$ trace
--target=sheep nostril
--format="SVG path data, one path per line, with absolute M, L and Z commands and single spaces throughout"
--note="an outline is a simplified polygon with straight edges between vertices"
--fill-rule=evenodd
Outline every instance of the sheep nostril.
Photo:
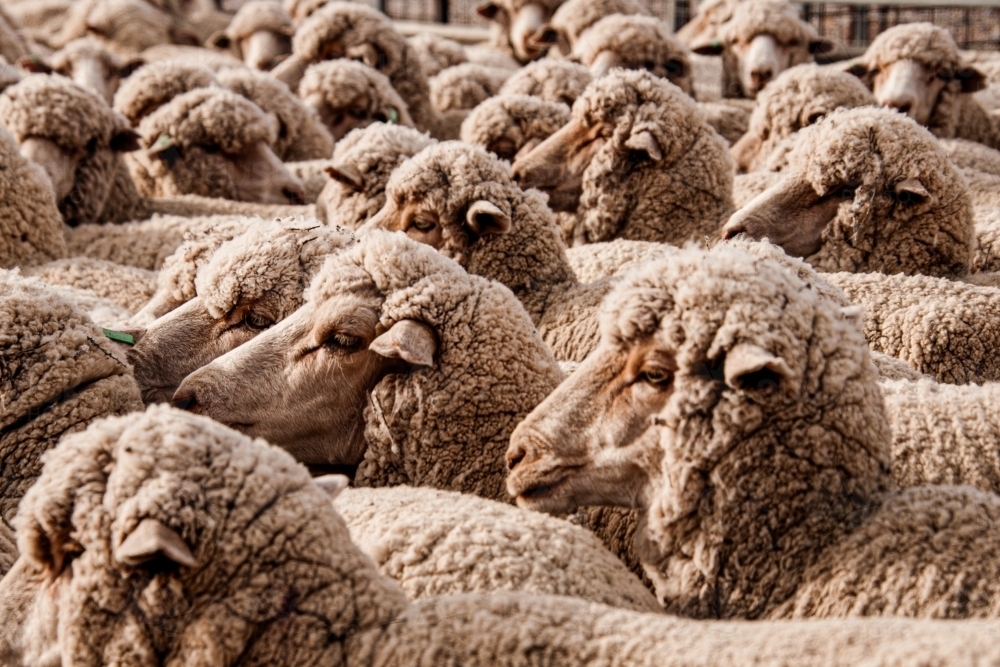
M 523 448 L 517 447 L 508 451 L 506 456 L 508 469 L 513 471 L 516 466 L 524 460 L 526 453 Z
M 513 167 L 511 177 L 514 183 L 520 185 L 523 177 L 521 171 Z
M 197 408 L 198 404 L 195 392 L 177 390 L 171 402 L 174 407 L 179 409 L 193 412 Z
M 744 226 L 738 224 L 735 225 L 723 227 L 721 234 L 721 238 L 724 240 L 728 240 L 734 238 L 739 235 L 747 232 Z
M 304 191 L 298 188 L 293 188 L 289 187 L 283 189 L 282 193 L 291 204 L 296 205 L 300 205 L 304 204 Z

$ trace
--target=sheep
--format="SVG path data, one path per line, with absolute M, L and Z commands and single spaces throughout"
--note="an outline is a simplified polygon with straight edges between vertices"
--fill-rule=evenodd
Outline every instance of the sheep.
M 731 146 L 737 143 L 749 129 L 751 111 L 723 102 L 698 101 L 698 105 L 705 117 L 706 121 Z
M 311 15 L 298 29 L 293 39 L 293 54 L 273 70 L 272 74 L 293 89 L 297 87 L 307 67 L 320 61 L 340 58 L 357 59 L 386 75 L 405 103 L 417 127 L 430 133 L 436 138 L 457 138 L 459 126 L 466 113 L 457 111 L 438 113 L 431 104 L 427 79 L 420 67 L 419 55 L 394 28 L 388 18 L 376 10 L 361 4 L 335 1 L 326 4 Z
M 659 605 L 641 581 L 626 569 L 590 532 L 561 519 L 516 508 L 511 505 L 459 493 L 423 487 L 398 486 L 385 488 L 348 488 L 336 496 L 334 507 L 344 519 L 358 547 L 372 558 L 381 573 L 398 581 L 410 600 L 478 592 L 517 591 L 568 596 L 641 612 L 659 612 Z
M 62 21 L 60 30 L 48 40 L 50 46 L 57 49 L 65 47 L 71 41 L 89 35 L 107 44 L 113 50 L 121 52 L 138 53 L 152 46 L 169 43 L 195 45 L 200 44 L 198 37 L 183 27 L 166 12 L 143 0 L 80 0 L 71 3 Z
M 169 102 L 175 97 L 195 89 L 213 86 L 219 84 L 213 71 L 200 64 L 190 64 L 167 60 L 151 63 L 140 68 L 124 82 L 116 93 L 113 105 L 114 109 L 126 117 L 132 127 L 136 127 L 147 116 Z
M 350 233 L 340 228 L 321 226 L 317 220 L 292 219 L 287 221 L 258 222 L 247 225 L 229 240 L 223 240 L 213 252 L 195 255 L 187 261 L 195 266 L 170 266 L 174 279 L 172 309 L 134 334 L 136 342 L 127 352 L 145 403 L 167 402 L 187 375 L 259 334 L 287 317 L 302 305 L 304 291 L 326 257 L 349 246 L 354 241 Z M 176 297 L 179 291 L 189 298 L 182 304 Z
M 705 0 L 698 3 L 696 13 L 689 22 L 676 31 L 676 37 L 694 51 L 716 42 L 719 42 L 719 31 L 721 26 L 731 20 L 735 7 L 741 0 Z
M 174 403 L 275 443 L 309 465 L 357 465 L 356 486 L 430 485 L 500 500 L 505 498 L 502 452 L 514 426 L 561 381 L 561 372 L 522 308 L 507 288 L 466 272 L 454 262 L 402 235 L 371 230 L 356 245 L 328 258 L 305 294 L 305 305 L 280 323 L 187 376 L 172 397 Z M 239 384 L 258 388 L 247 393 L 231 383 L 236 372 L 243 377 Z M 293 347 L 308 354 L 287 354 Z
M 42 471 L 41 455 L 55 445 L 64 434 L 84 429 L 91 421 L 105 416 L 123 414 L 142 407 L 138 389 L 122 350 L 106 337 L 70 297 L 16 271 L 0 270 L 0 406 L 0 466 L 4 470 L 0 482 L 0 515 L 6 523 L 14 517 L 22 496 Z
M 899 110 L 930 130 L 934 136 L 945 138 L 962 138 L 983 143 L 994 148 L 1000 148 L 1000 130 L 971 94 L 984 86 L 984 77 L 977 69 L 965 65 L 949 32 L 930 23 L 909 23 L 891 28 L 879 34 L 872 42 L 861 59 L 850 68 L 851 72 L 861 78 L 880 104 Z
M 294 26 L 298 27 L 318 9 L 327 4 L 328 0 L 283 0 L 282 5 L 291 18 Z
M 237 57 L 250 67 L 259 70 L 270 70 L 279 62 L 281 58 L 291 52 L 291 38 L 294 32 L 291 18 L 282 6 L 272 0 L 254 0 L 241 6 L 227 27 L 209 37 L 207 45 Z
M 960 176 L 930 133 L 911 119 L 886 109 L 868 107 L 833 111 L 817 124 L 801 129 L 783 178 L 728 219 L 722 234 L 727 238 L 742 234 L 755 239 L 766 237 L 792 255 L 803 257 L 821 271 L 842 271 L 920 274 L 957 278 L 969 272 L 974 234 L 971 203 Z
M 286 667 L 305 665 L 410 665 L 424 663 L 500 667 L 533 664 L 549 667 L 736 665 L 832 667 L 859 665 L 986 664 L 996 659 L 995 621 L 970 620 L 962 623 L 908 619 L 853 619 L 746 623 L 719 621 L 710 623 L 624 610 L 576 599 L 522 592 L 448 596 L 409 603 L 400 585 L 381 574 L 357 546 L 327 495 L 287 453 L 200 417 L 157 406 L 135 417 L 105 420 L 66 441 L 49 456 L 39 484 L 31 490 L 16 524 L 21 555 L 0 586 L 0 655 L 10 667 L 72 661 L 89 667 L 104 664 L 235 667 L 258 664 Z M 108 610 L 116 602 L 124 611 Z
M 334 141 L 338 142 L 353 129 L 363 127 L 373 122 L 392 123 L 410 128 L 416 127 L 406 104 L 392 86 L 388 78 L 380 72 L 361 63 L 338 59 L 309 66 L 299 85 L 299 95 L 318 115 L 333 137 Z
M 576 62 L 551 58 L 543 58 L 527 65 L 511 75 L 497 93 L 502 96 L 519 94 L 535 96 L 549 102 L 559 102 L 571 106 L 583 92 L 593 79 L 588 68 Z
M 473 110 L 462 124 L 461 141 L 480 146 L 503 160 L 514 162 L 517 158 L 530 152 L 539 144 L 568 123 L 571 118 L 570 109 L 564 103 L 547 101 L 539 97 L 520 94 L 502 94 L 485 101 Z
M 749 0 L 735 5 L 731 19 L 719 28 L 719 40 L 694 48 L 693 52 L 705 55 L 723 55 L 723 97 L 736 98 L 755 98 L 767 83 L 792 66 L 813 61 L 814 54 L 827 52 L 834 47 L 830 40 L 820 37 L 812 26 L 802 21 L 795 6 L 783 0 Z
M 216 76 L 219 84 L 249 100 L 276 119 L 278 129 L 276 141 L 271 146 L 280 160 L 287 162 L 304 161 L 331 157 L 335 140 L 317 112 L 289 90 L 287 86 L 267 74 L 245 69 L 231 69 L 220 71 Z
M 146 63 L 139 57 L 124 58 L 111 51 L 105 44 L 92 37 L 83 37 L 70 42 L 57 52 L 45 57 L 27 56 L 19 60 L 18 64 L 26 71 L 36 73 L 56 73 L 70 78 L 81 87 L 93 91 L 109 104 L 113 101 L 114 95 L 122 81 Z
M 421 64 L 421 68 L 427 77 L 432 77 L 445 69 L 468 62 L 469 58 L 461 44 L 440 36 L 425 32 L 421 32 L 406 38 L 407 42 L 414 50 Z
M 49 179 L 42 168 L 21 155 L 15 140 L 0 123 L 0 269 L 39 264 L 64 257 L 67 251 L 62 220 Z
M 786 70 L 776 77 L 757 97 L 757 104 L 751 115 L 748 132 L 730 148 L 737 168 L 742 173 L 759 170 L 778 144 L 804 127 L 814 124 L 837 108 L 853 108 L 874 105 L 875 99 L 857 78 L 847 73 L 813 64 L 801 64 Z
M 596 22 L 578 37 L 572 51 L 573 57 L 588 68 L 595 79 L 617 67 L 650 71 L 655 75 L 669 80 L 694 98 L 694 92 L 689 50 L 674 37 L 670 28 L 664 21 L 650 16 L 613 14 Z
M 354 130 L 336 145 L 331 167 L 326 170 L 330 178 L 316 202 L 316 216 L 327 224 L 357 229 L 382 208 L 385 202 L 385 187 L 392 173 L 402 162 L 437 142 L 427 135 L 409 127 L 376 123 L 361 129 Z
M 536 32 L 552 18 L 553 14 L 562 3 L 561 0 L 484 0 L 475 7 L 476 14 L 492 22 L 489 44 L 493 48 L 510 54 L 521 64 L 526 64 L 542 55 L 543 47 L 533 39 Z
M 645 71 L 616 70 L 590 84 L 582 96 L 574 103 L 571 122 L 514 163 L 512 177 L 523 187 L 544 189 L 550 196 L 549 205 L 557 211 L 575 211 L 586 243 L 620 238 L 678 243 L 715 232 L 732 208 L 733 165 L 724 141 L 705 121 L 695 102 L 672 84 Z
M 606 16 L 615 14 L 630 15 L 651 15 L 648 6 L 639 0 L 567 0 L 559 5 L 549 22 L 539 27 L 530 40 L 537 48 L 546 48 L 549 56 L 557 58 L 566 58 L 570 57 L 578 39 L 590 27 Z
M 973 170 L 993 175 L 1000 176 L 1000 151 L 988 147 L 980 143 L 961 139 L 939 139 L 938 142 L 945 154 L 964 172 L 968 170 Z
M 778 262 L 723 245 L 708 251 L 692 248 L 632 272 L 603 303 L 600 347 L 514 431 L 508 451 L 508 488 L 521 507 L 552 512 L 567 512 L 579 505 L 606 504 L 639 508 L 643 515 L 637 549 L 666 611 L 698 618 L 788 618 L 896 615 L 938 618 L 984 618 L 997 614 L 997 534 L 991 527 L 1000 516 L 1000 497 L 968 487 L 923 486 L 894 491 L 890 471 L 891 433 L 867 344 L 848 313 Z
M 428 80 L 430 99 L 434 108 L 441 112 L 472 109 L 485 100 L 497 94 L 504 83 L 511 74 L 509 70 L 481 65 L 477 63 L 466 63 L 443 70 Z
M 109 108 L 101 97 L 57 75 L 33 75 L 4 91 L 0 98 L 0 122 L 17 138 L 23 154 L 42 166 L 50 178 L 63 219 L 69 225 L 109 221 L 119 222 L 135 217 L 138 195 L 119 154 L 138 148 L 137 136 L 123 117 Z
M 66 259 L 60 259 L 34 267 L 25 268 L 24 275 L 35 277 L 50 285 L 61 285 L 80 290 L 86 290 L 117 305 L 131 313 L 139 311 L 153 295 L 156 287 L 157 276 L 154 272 L 143 269 L 90 258 L 75 257 Z

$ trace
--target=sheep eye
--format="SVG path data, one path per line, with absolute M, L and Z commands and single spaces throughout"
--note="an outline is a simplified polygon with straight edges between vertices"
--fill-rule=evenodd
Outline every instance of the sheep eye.
M 656 387 L 663 388 L 667 387 L 672 383 L 674 376 L 673 372 L 668 369 L 659 367 L 647 367 L 638 375 L 638 380 L 645 383 Z
M 893 198 L 902 205 L 906 206 L 915 205 L 921 203 L 924 199 L 923 197 L 915 193 L 904 190 L 903 191 L 891 193 Z
M 834 196 L 838 198 L 845 199 L 853 199 L 855 195 L 856 191 L 856 186 L 842 186 L 834 192 Z
M 266 316 L 251 310 L 244 315 L 242 322 L 248 329 L 259 330 L 265 329 L 273 325 L 274 323 L 272 319 Z
M 388 64 L 388 58 L 386 54 L 382 52 L 378 52 L 377 64 L 376 69 L 380 70 L 380 71 L 386 68 Z
M 368 113 L 366 109 L 349 109 L 348 114 L 353 118 L 360 120 L 366 120 L 368 117 Z
M 944 81 L 950 81 L 954 76 L 952 71 L 948 70 L 942 70 L 937 73 L 937 78 L 938 78 Z
M 680 75 L 683 70 L 683 65 L 679 61 L 675 60 L 669 60 L 665 65 L 668 75 Z
M 323 345 L 332 351 L 338 353 L 345 353 L 357 350 L 361 345 L 361 338 L 339 333 L 335 333 L 326 340 Z
M 411 226 L 423 233 L 428 233 L 436 227 L 436 223 L 435 221 L 417 218 L 418 219 L 414 219 Z
M 374 120 L 379 122 L 386 123 L 388 120 L 385 114 L 377 112 L 372 115 Z
M 820 112 L 815 112 L 817 113 L 810 114 L 807 119 L 807 125 L 811 125 L 815 124 L 824 118 L 824 114 Z

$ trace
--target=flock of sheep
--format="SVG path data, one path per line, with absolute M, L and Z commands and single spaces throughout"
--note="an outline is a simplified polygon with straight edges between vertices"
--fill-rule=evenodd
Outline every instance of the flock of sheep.
M 476 10 L 493 24 L 489 43 L 467 46 L 430 34 L 405 35 L 369 5 L 335 0 L 2 0 L 0 20 L 0 665 L 30 667 L 526 665 L 1000 665 L 1000 189 L 1000 54 L 960 51 L 948 31 L 923 22 L 887 29 L 855 60 L 815 64 L 831 48 L 785 0 L 708 0 L 677 35 L 638 0 L 486 0 Z

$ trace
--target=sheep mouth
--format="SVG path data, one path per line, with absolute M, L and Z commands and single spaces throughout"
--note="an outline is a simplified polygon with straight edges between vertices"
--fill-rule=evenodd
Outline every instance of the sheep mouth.
M 577 504 L 571 492 L 570 477 L 569 473 L 565 472 L 546 481 L 540 481 L 519 491 L 516 498 L 517 506 L 548 513 L 555 513 L 574 512 L 577 508 Z

